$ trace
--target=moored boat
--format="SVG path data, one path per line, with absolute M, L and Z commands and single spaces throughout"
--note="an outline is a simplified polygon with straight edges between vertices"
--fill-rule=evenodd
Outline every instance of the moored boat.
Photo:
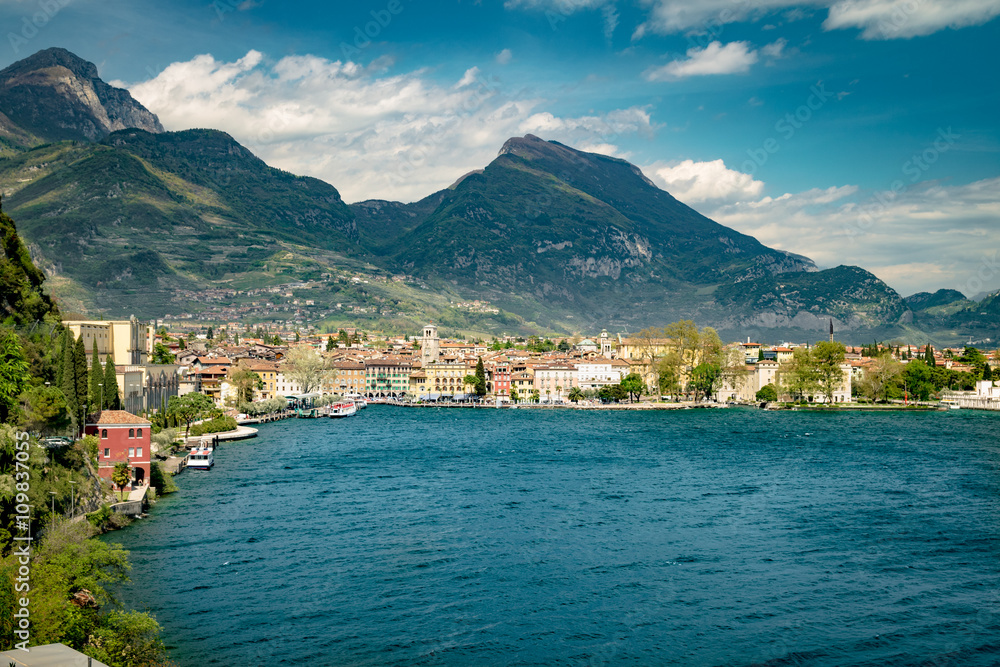
M 214 454 L 212 449 L 208 448 L 199 448 L 191 451 L 188 456 L 186 467 L 191 468 L 203 469 L 210 470 L 214 465 Z
M 355 402 L 351 401 L 342 401 L 330 405 L 329 412 L 329 416 L 332 418 L 340 418 L 352 416 L 356 413 L 357 409 Z

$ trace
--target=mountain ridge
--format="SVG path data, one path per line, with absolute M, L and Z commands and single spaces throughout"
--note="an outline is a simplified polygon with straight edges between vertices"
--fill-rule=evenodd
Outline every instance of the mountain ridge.
M 655 185 L 638 167 L 622 159 L 583 151 L 532 135 L 508 138 L 489 165 L 464 175 L 448 187 L 411 204 L 375 199 L 345 205 L 333 184 L 271 168 L 227 133 L 206 128 L 164 133 L 157 119 L 126 92 L 102 82 L 94 65 L 62 49 L 48 49 L 0 71 L 0 89 L 16 89 L 23 104 L 35 94 L 50 117 L 47 124 L 17 111 L 23 107 L 0 98 L 0 188 L 39 264 L 53 274 L 56 291 L 79 307 L 157 317 L 168 308 L 200 309 L 197 292 L 222 287 L 235 291 L 298 281 L 316 285 L 330 321 L 342 322 L 341 305 L 394 327 L 418 325 L 430 317 L 483 331 L 588 331 L 605 326 L 636 327 L 689 318 L 730 331 L 821 331 L 834 319 L 839 330 L 889 336 L 909 330 L 917 321 L 952 327 L 961 313 L 926 307 L 955 295 L 904 299 L 874 275 L 856 266 L 819 270 L 810 259 L 773 248 L 705 217 Z M 496 314 L 455 315 L 450 302 L 487 299 L 500 309 Z

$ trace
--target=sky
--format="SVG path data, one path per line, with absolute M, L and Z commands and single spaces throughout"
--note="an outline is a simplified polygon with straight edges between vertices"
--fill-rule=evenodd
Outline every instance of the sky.
M 871 271 L 904 295 L 948 287 L 973 296 L 1000 286 L 1000 0 L 582 0 L 278 2 L 271 0 L 0 0 L 0 22 L 6 33 L 0 48 L 0 67 L 50 46 L 62 46 L 97 65 L 103 79 L 128 90 L 172 131 L 204 126 L 226 131 L 272 166 L 323 179 L 336 187 L 348 203 L 369 199 L 417 201 L 494 160 L 506 138 L 528 134 L 629 160 L 661 187 L 705 215 L 773 247 L 809 256 L 822 268 L 851 263 Z

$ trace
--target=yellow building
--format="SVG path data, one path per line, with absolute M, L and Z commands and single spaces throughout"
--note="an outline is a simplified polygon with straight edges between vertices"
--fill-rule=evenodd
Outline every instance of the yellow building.
M 423 370 L 426 375 L 426 390 L 431 393 L 437 393 L 451 395 L 468 392 L 468 388 L 463 381 L 464 377 L 474 372 L 474 367 L 470 368 L 465 361 L 448 361 L 446 362 L 431 363 L 424 366 Z
M 96 344 L 98 354 L 102 361 L 110 354 L 113 358 L 116 365 L 131 366 L 146 364 L 152 351 L 154 331 L 150 324 L 138 321 L 134 316 L 127 320 L 105 321 L 81 320 L 67 320 L 62 323 L 78 338 L 83 337 L 89 365 Z

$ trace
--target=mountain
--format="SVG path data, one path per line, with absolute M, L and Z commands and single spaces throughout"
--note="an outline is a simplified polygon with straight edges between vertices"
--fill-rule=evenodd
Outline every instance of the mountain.
M 0 190 L 36 262 L 51 277 L 50 285 L 66 308 L 108 315 L 216 312 L 220 318 L 252 316 L 406 331 L 431 320 L 454 330 L 481 333 L 586 332 L 605 327 L 627 330 L 689 317 L 737 336 L 749 328 L 775 336 L 825 330 L 829 320 L 861 339 L 908 330 L 913 312 L 931 301 L 906 302 L 875 276 L 855 266 L 819 271 L 810 259 L 767 247 L 753 238 L 712 221 L 655 186 L 637 167 L 621 159 L 581 151 L 530 135 L 509 139 L 489 165 L 414 203 L 373 199 L 347 206 L 333 185 L 271 168 L 226 133 L 210 129 L 164 132 L 158 120 L 127 93 L 101 81 L 95 66 L 62 49 L 50 49 L 0 70 Z
M 27 249 L 18 234 L 14 221 L 0 209 L 0 319 L 6 325 L 29 328 L 48 318 L 58 321 L 58 311 L 50 296 L 41 288 L 46 277 L 33 263 Z
M 128 91 L 111 86 L 99 78 L 96 66 L 61 48 L 49 48 L 15 63 L 0 71 L 0 140 L 10 148 L 24 148 L 42 143 L 65 140 L 96 141 L 117 130 L 136 128 L 154 132 L 164 132 L 157 117 L 134 100 Z
M 373 201 L 352 205 L 364 239 L 370 227 L 395 237 L 370 245 L 388 264 L 427 280 L 462 285 L 508 309 L 538 321 L 560 322 L 567 328 L 599 326 L 604 322 L 639 326 L 657 320 L 697 315 L 715 318 L 709 293 L 718 284 L 757 278 L 789 271 L 813 271 L 816 267 L 809 259 L 765 247 L 755 239 L 713 222 L 655 186 L 633 165 L 621 159 L 581 151 L 529 135 L 507 141 L 496 159 L 483 170 L 469 174 L 451 187 L 414 204 Z
M 909 307 L 914 311 L 929 311 L 932 309 L 940 309 L 943 307 L 952 307 L 959 306 L 953 310 L 956 310 L 962 307 L 966 307 L 972 303 L 964 294 L 956 290 L 950 289 L 941 289 L 933 293 L 925 292 L 918 293 L 905 298 L 904 300 Z

